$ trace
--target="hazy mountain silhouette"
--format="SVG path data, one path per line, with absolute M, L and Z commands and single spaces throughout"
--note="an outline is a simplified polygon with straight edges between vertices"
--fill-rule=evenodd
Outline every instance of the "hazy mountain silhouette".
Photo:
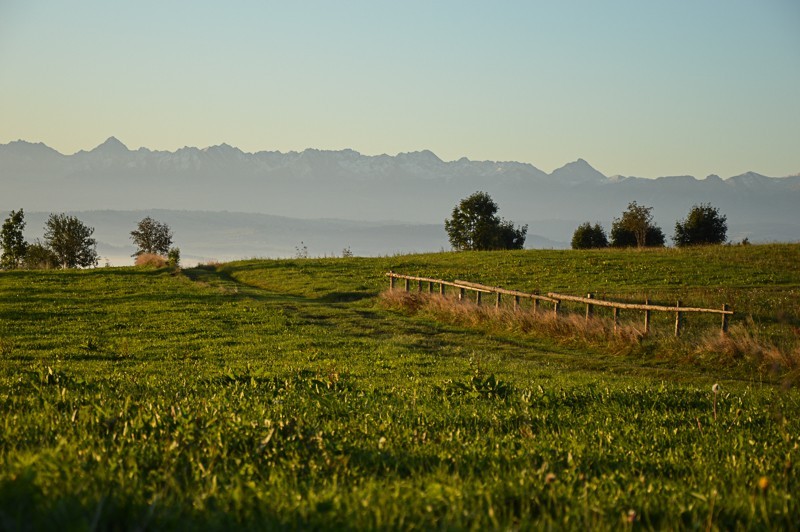
M 548 174 L 528 163 L 460 160 L 444 161 L 428 150 L 392 155 L 366 156 L 352 150 L 329 151 L 312 149 L 285 153 L 270 151 L 247 153 L 226 144 L 203 148 L 185 147 L 175 151 L 131 150 L 113 136 L 92 150 L 66 156 L 41 143 L 18 141 L 0 145 L 0 209 L 7 210 L 23 207 L 26 211 L 167 210 L 248 212 L 303 219 L 331 219 L 439 226 L 460 199 L 478 190 L 487 191 L 499 205 L 502 218 L 529 225 L 529 248 L 534 241 L 555 246 L 567 245 L 575 227 L 583 221 L 600 222 L 607 226 L 634 200 L 653 207 L 655 219 L 670 236 L 676 220 L 684 218 L 694 203 L 710 202 L 727 216 L 731 240 L 747 237 L 752 241 L 800 240 L 800 175 L 775 178 L 749 172 L 723 180 L 715 175 L 699 180 L 691 176 L 671 176 L 654 179 L 620 176 L 606 177 L 581 158 Z

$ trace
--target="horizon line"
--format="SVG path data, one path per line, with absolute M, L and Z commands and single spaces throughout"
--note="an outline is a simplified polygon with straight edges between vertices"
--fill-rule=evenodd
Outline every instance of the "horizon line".
M 334 153 L 353 152 L 359 156 L 372 158 L 387 157 L 396 158 L 403 155 L 409 155 L 429 153 L 445 165 L 464 161 L 478 163 L 513 164 L 528 166 L 547 175 L 551 175 L 557 171 L 575 164 L 583 163 L 609 180 L 616 178 L 656 180 L 661 178 L 682 177 L 690 177 L 698 181 L 702 181 L 714 177 L 725 180 L 749 174 L 753 174 L 773 179 L 800 177 L 800 172 L 779 176 L 768 176 L 753 170 L 749 170 L 723 178 L 715 173 L 709 174 L 702 179 L 690 174 L 676 175 L 660 175 L 656 177 L 645 177 L 619 174 L 607 175 L 597 169 L 585 159 L 581 157 L 566 163 L 550 172 L 544 171 L 529 161 L 506 160 L 474 159 L 464 156 L 457 159 L 445 160 L 440 157 L 432 150 L 426 148 L 418 150 L 398 152 L 393 156 L 387 153 L 373 154 L 367 154 L 353 148 L 330 149 L 309 147 L 299 150 L 292 150 L 286 151 L 265 149 L 256 151 L 245 151 L 238 147 L 224 142 L 203 147 L 185 145 L 174 150 L 149 148 L 143 145 L 133 149 L 119 139 L 116 135 L 111 135 L 102 142 L 91 149 L 81 149 L 71 153 L 65 153 L 41 141 L 36 142 L 19 138 L 0 145 L 7 146 L 16 143 L 21 143 L 33 145 L 40 145 L 52 150 L 64 157 L 70 157 L 82 153 L 90 153 L 109 143 L 121 145 L 125 150 L 131 153 L 142 151 L 153 153 L 165 153 L 174 154 L 182 150 L 192 150 L 205 151 L 215 148 L 227 147 L 246 155 L 255 155 L 263 153 L 274 153 L 282 155 L 299 154 L 311 151 L 315 152 Z

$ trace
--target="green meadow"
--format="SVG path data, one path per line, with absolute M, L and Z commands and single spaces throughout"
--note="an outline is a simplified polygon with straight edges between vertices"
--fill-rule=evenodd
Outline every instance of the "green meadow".
M 111 268 L 71 271 L 12 271 L 0 273 L 0 530 L 213 529 L 798 529 L 800 481 L 800 244 L 651 250 L 462 252 L 371 258 L 252 260 L 182 269 Z M 654 316 L 651 335 L 631 337 L 625 346 L 611 336 L 562 333 L 554 336 L 514 326 L 513 319 L 471 321 L 419 307 L 402 306 L 386 296 L 388 272 L 466 281 L 525 291 L 556 292 L 624 301 L 734 308 L 729 338 L 720 339 L 719 316 L 688 315 L 681 339 L 672 337 L 673 315 Z M 642 317 L 632 311 L 621 316 L 627 328 L 638 328 Z M 565 331 L 569 313 L 581 316 L 582 305 L 564 308 Z M 596 320 L 609 320 L 607 312 L 596 310 Z M 532 312 L 528 302 L 518 312 Z

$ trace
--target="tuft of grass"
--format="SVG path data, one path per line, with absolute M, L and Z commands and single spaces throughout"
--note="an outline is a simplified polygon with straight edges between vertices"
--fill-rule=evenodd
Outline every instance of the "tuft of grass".
M 15 344 L 13 340 L 9 338 L 0 337 L 0 357 L 7 358 L 11 356 L 14 350 Z
M 787 383 L 798 383 L 796 378 L 800 370 L 800 345 L 781 347 L 767 340 L 761 339 L 753 328 L 742 324 L 737 324 L 730 329 L 728 334 L 709 334 L 697 347 L 697 353 L 706 353 L 714 355 L 715 359 L 724 363 L 735 364 L 744 360 L 758 367 L 761 371 L 784 376 Z
M 135 266 L 140 266 L 158 268 L 162 268 L 166 267 L 168 263 L 168 259 L 160 255 L 147 253 L 144 253 L 137 256 L 135 260 Z

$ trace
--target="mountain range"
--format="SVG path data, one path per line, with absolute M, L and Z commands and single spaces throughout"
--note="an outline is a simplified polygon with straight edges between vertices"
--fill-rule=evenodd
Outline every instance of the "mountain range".
M 23 208 L 28 212 L 145 211 L 156 209 L 213 213 L 241 213 L 276 216 L 286 220 L 320 221 L 319 227 L 347 221 L 373 227 L 441 226 L 459 200 L 478 190 L 486 191 L 499 204 L 501 217 L 529 226 L 528 246 L 566 247 L 576 226 L 584 221 L 599 222 L 609 230 L 612 218 L 619 216 L 631 200 L 653 207 L 655 220 L 669 236 L 677 219 L 683 219 L 694 204 L 710 203 L 727 216 L 730 240 L 771 241 L 800 241 L 800 176 L 770 177 L 751 172 L 723 179 L 713 174 L 701 180 L 691 176 L 668 176 L 652 179 L 624 176 L 605 176 L 581 158 L 548 174 L 528 163 L 461 160 L 443 161 L 430 151 L 370 156 L 351 150 L 328 151 L 309 149 L 299 152 L 262 151 L 249 154 L 226 144 L 204 148 L 186 147 L 173 151 L 131 150 L 113 136 L 92 150 L 65 155 L 41 143 L 21 141 L 0 144 L 0 210 Z M 443 228 L 432 241 L 421 242 L 418 251 L 437 250 L 447 246 Z M 370 248 L 362 254 L 390 253 L 397 250 L 389 244 Z M 354 245 L 343 242 L 329 245 L 333 249 Z M 111 245 L 128 246 L 127 232 L 119 243 Z M 240 216 L 233 225 L 244 232 Z M 426 248 L 436 242 L 436 249 Z

